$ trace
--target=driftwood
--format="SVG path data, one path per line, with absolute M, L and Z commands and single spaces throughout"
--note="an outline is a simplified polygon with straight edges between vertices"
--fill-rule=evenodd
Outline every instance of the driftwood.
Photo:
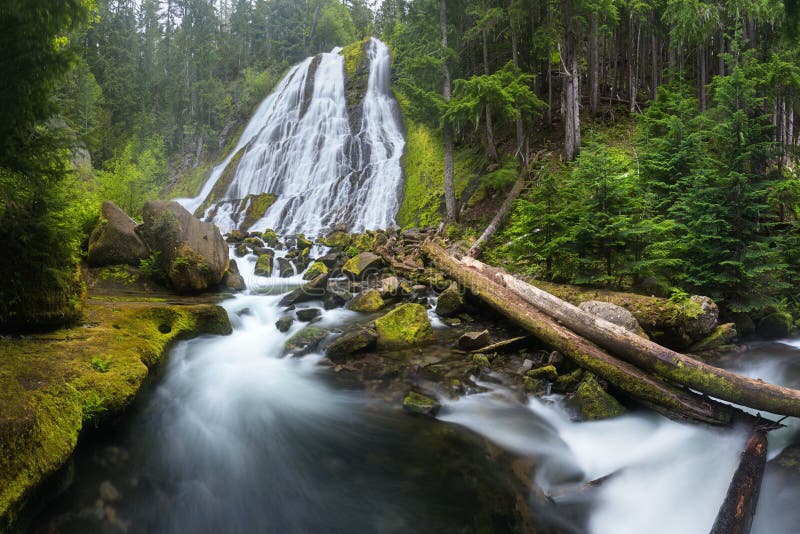
M 722 400 L 764 411 L 796 417 L 800 416 L 800 391 L 767 383 L 709 365 L 643 338 L 623 328 L 584 311 L 542 290 L 524 282 L 498 269 L 491 267 L 471 258 L 464 258 L 460 264 L 482 273 L 496 283 L 504 286 L 533 306 L 579 335 L 640 368 L 651 372 L 665 379 Z
M 617 359 L 590 342 L 572 332 L 532 306 L 511 290 L 493 281 L 482 273 L 459 262 L 438 245 L 429 242 L 422 245 L 422 251 L 437 267 L 470 291 L 487 304 L 533 334 L 547 344 L 571 359 L 578 365 L 604 379 L 633 398 L 640 400 L 660 413 L 674 419 L 695 421 L 714 425 L 729 424 L 735 411 L 730 407 L 669 384 L 645 372 L 631 364 Z
M 756 428 L 748 440 L 742 454 L 739 466 L 734 474 L 727 493 L 710 532 L 714 534 L 746 534 L 750 532 L 757 505 L 766 462 L 767 444 L 766 431 L 762 428 Z

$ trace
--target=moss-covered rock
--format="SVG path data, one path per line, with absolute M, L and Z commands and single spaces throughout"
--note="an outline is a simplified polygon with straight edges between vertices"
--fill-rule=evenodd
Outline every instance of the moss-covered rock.
M 793 323 L 791 315 L 785 312 L 775 312 L 762 318 L 758 323 L 756 332 L 761 337 L 765 339 L 775 339 L 788 336 L 791 331 Z
M 526 392 L 536 395 L 542 395 L 546 393 L 547 389 L 548 381 L 542 378 L 534 378 L 526 376 L 523 380 L 524 387 Z
M 352 236 L 351 246 L 355 248 L 361 252 L 371 251 L 375 249 L 377 239 L 375 234 L 371 232 L 365 232 L 367 233 L 357 234 Z
M 4 530 L 14 518 L 31 489 L 63 465 L 76 445 L 80 429 L 86 425 L 94 425 L 108 417 L 118 414 L 130 404 L 152 367 L 160 362 L 171 342 L 203 333 L 226 334 L 232 331 L 225 309 L 212 305 L 176 306 L 136 302 L 94 300 L 86 307 L 85 326 L 17 339 L 0 338 L 0 428 L 0 530 Z
M 349 303 L 348 301 L 347 308 L 353 311 L 367 313 L 375 312 L 383 308 L 385 304 L 378 291 L 374 289 L 368 289 L 355 296 Z
M 403 409 L 408 413 L 416 415 L 433 416 L 438 412 L 441 406 L 437 400 L 431 397 L 412 391 L 406 395 L 403 401 Z
M 272 275 L 273 269 L 273 265 L 274 255 L 272 254 L 267 253 L 260 255 L 257 259 L 254 271 L 254 274 L 268 277 Z
M 274 203 L 277 197 L 274 195 L 265 193 L 259 194 L 249 194 L 242 200 L 239 211 L 244 211 L 244 218 L 241 224 L 241 228 L 248 229 L 251 227 L 263 217 L 267 211 Z
M 733 343 L 737 338 L 737 331 L 734 323 L 727 323 L 718 326 L 709 336 L 694 345 L 689 349 L 693 352 L 699 352 L 713 349 Z
M 303 355 L 314 351 L 328 335 L 329 331 L 323 328 L 312 326 L 307 326 L 295 334 L 286 341 L 284 347 L 286 351 L 295 355 Z
M 399 306 L 375 321 L 378 337 L 377 343 L 379 347 L 397 347 L 416 344 L 427 341 L 433 337 L 433 329 L 424 306 L 413 303 L 408 303 Z
M 282 316 L 276 321 L 275 325 L 279 332 L 287 332 L 291 327 L 294 321 L 292 317 L 288 316 Z
M 601 386 L 594 375 L 586 372 L 584 377 L 577 389 L 572 400 L 579 413 L 580 418 L 585 421 L 605 419 L 615 417 L 623 414 L 626 410 L 616 399 L 605 391 Z
M 552 385 L 553 391 L 560 393 L 570 393 L 575 391 L 582 380 L 583 374 L 583 370 L 579 368 L 569 373 L 559 375 Z
M 324 237 L 322 241 L 325 246 L 333 248 L 338 248 L 342 250 L 346 249 L 350 244 L 351 238 L 349 234 L 343 231 L 336 230 L 330 233 Z
M 526 373 L 528 377 L 535 378 L 540 378 L 552 382 L 558 379 L 558 373 L 556 367 L 553 365 L 546 365 L 541 367 L 531 370 Z
M 307 238 L 304 234 L 298 234 L 296 237 L 296 247 L 302 251 L 306 251 L 305 254 L 308 254 L 308 250 L 313 246 L 313 242 Z
M 477 353 L 473 355 L 472 361 L 476 364 L 481 367 L 490 367 L 491 363 L 487 355 L 481 353 Z
M 443 317 L 451 317 L 456 316 L 464 311 L 464 302 L 461 290 L 457 284 L 454 282 L 439 295 L 437 300 L 436 313 Z
M 303 302 L 322 299 L 325 295 L 329 274 L 320 274 L 319 276 L 288 293 L 280 301 L 280 306 L 289 306 Z
M 325 350 L 326 356 L 334 361 L 340 361 L 355 353 L 374 346 L 378 337 L 378 333 L 374 328 L 366 327 L 359 327 L 336 338 L 328 344 Z
M 371 273 L 376 272 L 382 264 L 382 259 L 378 256 L 370 252 L 362 252 L 351 258 L 343 265 L 342 270 L 346 275 L 352 279 L 361 279 Z
M 149 250 L 143 239 L 136 232 L 136 223 L 118 207 L 113 202 L 107 201 L 101 205 L 100 219 L 89 237 L 88 252 L 88 263 L 93 266 L 100 266 L 122 264 L 138 266 L 140 261 L 149 257 Z
M 275 231 L 271 229 L 267 229 L 262 232 L 262 240 L 270 247 L 275 248 L 280 246 L 280 241 Z
M 324 263 L 319 261 L 315 261 L 306 271 L 303 276 L 303 280 L 311 280 L 322 274 L 326 274 L 329 272 L 327 267 Z

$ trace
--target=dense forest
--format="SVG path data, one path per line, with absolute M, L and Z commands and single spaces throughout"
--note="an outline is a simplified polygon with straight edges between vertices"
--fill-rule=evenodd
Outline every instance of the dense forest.
M 61 323 L 76 317 L 83 292 L 76 266 L 101 201 L 109 198 L 137 217 L 146 198 L 194 195 L 211 167 L 236 138 L 250 114 L 291 65 L 305 57 L 375 35 L 385 40 L 393 53 L 394 85 L 409 130 L 424 128 L 435 142 L 437 164 L 406 173 L 428 172 L 445 194 L 435 211 L 454 225 L 466 206 L 453 186 L 466 153 L 484 196 L 501 196 L 521 174 L 527 183 L 507 223 L 485 252 L 489 258 L 531 275 L 564 282 L 634 288 L 679 299 L 692 292 L 713 296 L 731 316 L 798 311 L 795 287 L 800 279 L 798 137 L 793 118 L 800 102 L 800 68 L 796 2 L 564 0 L 555 1 L 389 0 L 374 4 L 359 0 L 5 0 L 0 8 L 3 31 L 0 139 L 0 233 L 8 249 L 1 259 L 0 322 L 7 328 Z M 477 237 L 486 221 L 454 227 Z

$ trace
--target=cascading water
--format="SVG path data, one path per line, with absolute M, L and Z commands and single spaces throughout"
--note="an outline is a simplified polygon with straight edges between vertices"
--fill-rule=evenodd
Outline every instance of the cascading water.
M 203 216 L 217 224 L 223 233 L 235 228 L 255 230 L 270 228 L 282 234 L 303 233 L 317 235 L 334 225 L 343 225 L 352 232 L 391 227 L 398 209 L 402 177 L 400 160 L 405 146 L 399 110 L 390 87 L 390 54 L 385 44 L 374 38 L 368 42 L 366 54 L 369 70 L 366 92 L 362 101 L 349 110 L 345 89 L 344 59 L 338 49 L 310 58 L 292 68 L 276 89 L 260 106 L 232 153 L 214 169 L 198 197 L 179 201 L 192 212 L 204 207 Z M 256 214 L 255 223 L 248 228 L 242 228 L 252 195 L 272 193 L 278 198 L 265 214 Z M 351 115 L 361 112 L 360 125 L 353 132 Z M 229 183 L 223 183 L 226 175 L 231 177 Z

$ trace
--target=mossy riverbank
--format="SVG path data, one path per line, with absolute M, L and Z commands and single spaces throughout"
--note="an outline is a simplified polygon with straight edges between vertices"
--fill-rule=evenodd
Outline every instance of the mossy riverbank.
M 82 321 L 77 326 L 39 335 L 0 338 L 0 499 L 0 532 L 10 527 L 32 489 L 61 467 L 68 459 L 75 447 L 81 430 L 122 412 L 132 401 L 152 368 L 162 360 L 172 342 L 202 334 L 229 334 L 231 326 L 224 308 L 209 304 L 172 304 L 115 297 L 111 298 L 97 297 L 89 301 Z

